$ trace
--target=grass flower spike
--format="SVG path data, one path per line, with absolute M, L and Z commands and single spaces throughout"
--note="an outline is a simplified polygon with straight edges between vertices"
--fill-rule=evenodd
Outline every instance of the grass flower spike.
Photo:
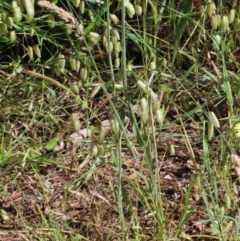
M 234 128 L 235 132 L 236 132 L 236 136 L 239 137 L 240 137 L 240 123 L 237 123 Z

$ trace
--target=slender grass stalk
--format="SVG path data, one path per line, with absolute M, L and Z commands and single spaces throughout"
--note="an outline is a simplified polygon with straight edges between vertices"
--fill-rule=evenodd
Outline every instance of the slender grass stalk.
M 113 66 L 112 59 L 112 52 L 110 50 L 110 34 L 111 30 L 110 15 L 109 8 L 110 10 L 110 4 L 109 0 L 106 1 L 106 6 L 107 12 L 106 10 L 107 16 L 107 35 L 108 51 L 108 62 L 110 70 L 111 79 L 113 86 L 113 92 L 114 98 L 116 94 L 115 89 L 115 78 Z
M 126 19 L 125 1 L 126 0 L 122 0 L 121 5 L 121 19 L 122 37 L 121 41 L 122 45 L 122 55 L 121 64 L 122 64 L 121 68 L 123 81 L 123 85 L 125 92 L 126 95 L 127 95 L 128 92 L 127 76 L 126 59 L 126 50 L 127 52 L 126 43 L 126 23 L 125 25 Z M 125 99 L 128 100 L 127 96 L 126 97 L 125 95 Z

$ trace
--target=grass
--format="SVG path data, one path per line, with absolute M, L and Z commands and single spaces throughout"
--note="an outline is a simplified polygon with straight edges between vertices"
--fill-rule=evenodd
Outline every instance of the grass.
M 0 194 L 0 240 L 127 240 L 131 241 L 146 240 L 239 240 L 238 173 L 238 141 L 236 125 L 239 121 L 238 112 L 239 83 L 238 70 L 238 3 L 217 2 L 214 14 L 210 14 L 209 6 L 214 6 L 203 1 L 146 1 L 131 1 L 127 6 L 122 2 L 108 0 L 101 4 L 96 1 L 86 1 L 79 6 L 77 1 L 58 1 L 56 6 L 46 1 L 35 1 L 35 19 L 29 23 L 27 9 L 20 5 L 23 16 L 21 21 L 10 24 L 13 10 L 9 3 L 0 3 L 1 16 L 0 31 L 6 31 L 1 34 L 0 79 L 0 123 Z M 211 27 L 211 18 L 217 14 L 222 18 L 229 14 L 231 9 L 236 9 L 235 21 L 225 30 L 222 22 L 216 30 Z M 10 40 L 12 30 L 16 32 L 16 41 Z M 35 44 L 39 47 L 41 55 L 36 54 Z M 214 113 L 210 120 L 209 113 Z

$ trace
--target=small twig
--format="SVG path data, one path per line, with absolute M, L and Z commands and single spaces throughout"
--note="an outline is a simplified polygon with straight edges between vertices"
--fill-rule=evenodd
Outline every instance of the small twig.
M 21 72 L 28 75 L 32 76 L 36 78 L 42 79 L 47 81 L 54 85 L 59 87 L 63 89 L 68 93 L 69 93 L 73 96 L 77 98 L 80 96 L 77 95 L 64 85 L 59 82 L 56 80 L 50 77 L 33 71 L 29 70 L 23 69 Z

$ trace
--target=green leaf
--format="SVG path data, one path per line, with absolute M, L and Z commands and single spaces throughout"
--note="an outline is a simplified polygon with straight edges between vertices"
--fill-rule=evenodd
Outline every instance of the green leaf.
M 45 148 L 47 151 L 51 151 L 52 150 L 56 147 L 59 140 L 56 136 L 55 138 L 52 139 L 46 143 Z

